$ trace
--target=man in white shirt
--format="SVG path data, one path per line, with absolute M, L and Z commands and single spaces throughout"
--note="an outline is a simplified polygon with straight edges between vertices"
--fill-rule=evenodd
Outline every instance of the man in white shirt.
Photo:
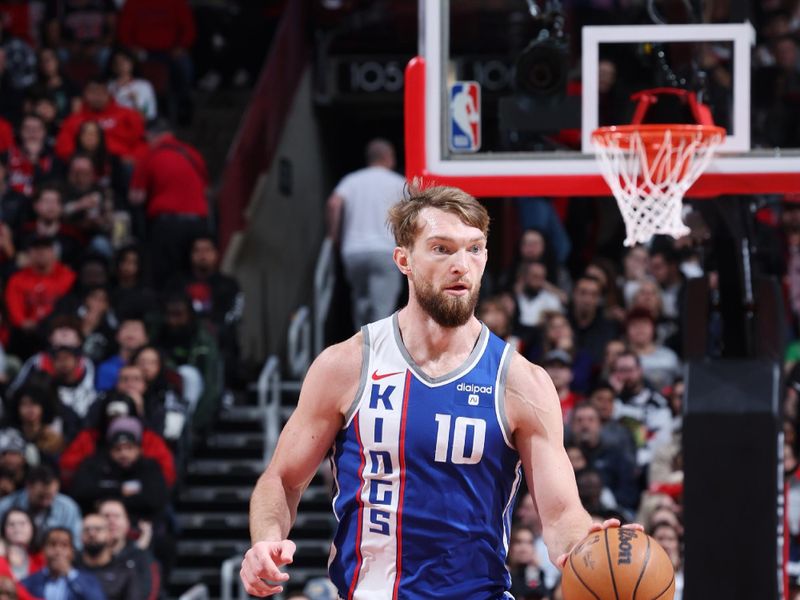
M 563 307 L 559 298 L 554 294 L 544 288 L 547 276 L 547 268 L 543 263 L 535 262 L 522 264 L 518 277 L 516 299 L 519 311 L 519 323 L 524 326 L 531 327 L 539 325 L 545 312 L 563 312 Z
M 354 325 L 358 328 L 365 324 L 388 316 L 395 310 L 402 283 L 401 275 L 392 258 L 395 243 L 387 224 L 388 209 L 403 197 L 405 179 L 393 171 L 396 165 L 394 148 L 390 142 L 382 139 L 374 139 L 366 146 L 367 167 L 345 176 L 337 186 L 328 200 L 329 235 L 339 247 L 352 295 Z

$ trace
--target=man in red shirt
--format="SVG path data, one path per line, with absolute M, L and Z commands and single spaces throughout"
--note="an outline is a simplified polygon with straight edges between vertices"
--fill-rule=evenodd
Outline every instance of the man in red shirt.
M 36 351 L 40 342 L 36 330 L 38 326 L 52 311 L 57 300 L 66 294 L 75 280 L 75 273 L 57 260 L 54 238 L 45 236 L 38 236 L 31 241 L 29 247 L 29 266 L 11 276 L 5 289 L 5 298 L 10 322 L 13 328 L 12 333 L 11 349 L 14 353 L 26 358 Z
M 96 121 L 104 131 L 108 151 L 112 154 L 132 163 L 146 150 L 144 136 L 144 120 L 139 112 L 117 104 L 109 92 L 103 78 L 92 78 L 84 88 L 82 106 L 80 110 L 66 118 L 56 139 L 55 153 L 66 162 L 75 150 L 75 139 L 81 125 L 87 121 Z
M 117 39 L 121 45 L 131 48 L 142 60 L 147 59 L 165 63 L 169 66 L 172 91 L 178 106 L 170 106 L 170 112 L 182 122 L 191 122 L 191 89 L 194 68 L 189 52 L 195 40 L 196 34 L 194 16 L 186 0 L 126 0 L 119 17 L 117 33 Z
M 129 199 L 132 204 L 145 204 L 153 281 L 157 287 L 165 284 L 170 276 L 188 270 L 187 259 L 191 242 L 207 230 L 208 203 L 206 196 L 208 177 L 205 162 L 199 152 L 191 146 L 176 139 L 165 121 L 158 121 L 148 132 L 149 150 L 138 163 L 133 173 L 130 185 Z

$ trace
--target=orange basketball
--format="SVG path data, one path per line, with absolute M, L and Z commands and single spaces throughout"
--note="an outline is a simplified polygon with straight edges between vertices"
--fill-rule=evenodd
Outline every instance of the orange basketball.
M 562 589 L 565 600 L 672 600 L 675 592 L 675 580 L 673 566 L 666 552 L 656 541 L 643 533 L 635 530 L 622 528 L 611 528 L 592 533 L 580 542 L 571 552 L 563 571 Z

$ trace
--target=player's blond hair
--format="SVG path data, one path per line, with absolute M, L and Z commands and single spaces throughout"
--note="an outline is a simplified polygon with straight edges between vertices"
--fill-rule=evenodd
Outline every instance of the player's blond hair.
M 465 224 L 480 229 L 484 235 L 488 234 L 490 220 L 486 209 L 471 195 L 458 188 L 443 186 L 437 186 L 419 190 L 414 184 L 409 186 L 410 196 L 396 203 L 389 211 L 388 221 L 398 246 L 408 248 L 412 247 L 418 234 L 422 227 L 417 218 L 424 208 L 433 208 L 456 215 Z

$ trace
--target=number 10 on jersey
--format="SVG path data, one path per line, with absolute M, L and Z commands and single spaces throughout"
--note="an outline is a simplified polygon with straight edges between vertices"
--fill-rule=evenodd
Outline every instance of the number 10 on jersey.
M 459 416 L 455 418 L 451 429 L 452 415 L 436 413 L 435 418 L 437 425 L 437 435 L 434 461 L 442 463 L 448 462 L 448 456 L 451 463 L 456 464 L 477 464 L 483 456 L 486 431 L 486 422 L 482 419 Z M 452 447 L 450 443 L 452 429 Z

